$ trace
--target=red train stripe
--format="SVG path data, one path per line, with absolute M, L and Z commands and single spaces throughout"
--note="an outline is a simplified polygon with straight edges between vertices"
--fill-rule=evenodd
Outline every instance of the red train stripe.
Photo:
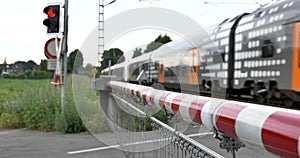
M 291 158 L 293 157 L 297 158 L 300 156 L 298 153 L 298 140 L 300 136 L 299 132 L 300 130 L 300 115 L 292 114 L 294 113 L 280 112 L 276 112 L 270 116 L 265 122 L 263 126 L 262 133 L 262 140 L 265 147 L 268 151 L 282 156 Z

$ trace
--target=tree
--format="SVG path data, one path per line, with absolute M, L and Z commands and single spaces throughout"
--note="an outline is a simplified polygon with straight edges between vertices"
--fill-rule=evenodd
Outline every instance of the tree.
M 26 62 L 22 61 L 18 61 L 13 64 L 16 65 L 21 65 L 23 69 L 23 71 L 29 70 L 32 71 L 35 67 L 36 69 L 37 65 L 33 60 L 30 60 Z
M 90 70 L 91 70 L 95 67 L 91 64 L 89 62 L 85 67 L 85 69 Z
M 135 48 L 134 52 L 133 50 L 133 54 L 132 58 L 138 57 L 138 56 L 142 55 L 142 48 Z
M 83 68 L 83 61 L 84 61 L 82 53 L 79 49 L 75 49 L 75 50 L 71 52 L 68 58 L 68 72 L 70 73 L 74 72 L 72 73 L 78 73 L 79 70 Z
M 40 70 L 43 71 L 47 71 L 47 60 L 41 60 L 40 65 Z
M 144 52 L 145 53 L 147 53 L 155 50 L 160 47 L 160 46 L 169 42 L 172 41 L 170 37 L 166 35 L 163 36 L 163 38 L 160 34 L 155 40 L 148 44 Z
M 118 48 L 111 48 L 111 49 L 107 51 L 106 49 L 104 52 L 102 58 L 100 70 L 102 70 L 108 67 L 109 65 L 109 61 L 111 61 L 111 66 L 117 63 L 120 63 L 125 61 L 125 57 L 122 55 L 124 54 L 123 51 Z

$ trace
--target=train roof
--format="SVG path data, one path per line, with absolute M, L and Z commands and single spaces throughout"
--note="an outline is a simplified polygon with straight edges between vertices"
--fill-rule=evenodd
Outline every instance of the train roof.
M 108 67 L 101 71 L 105 72 L 108 72 L 110 68 L 112 70 L 123 67 L 125 67 L 126 64 L 125 61 L 121 63 L 118 63 L 110 67 L 111 68 Z
M 240 23 L 240 25 L 243 24 L 259 19 L 263 20 L 265 25 L 268 25 L 280 20 L 286 20 L 286 21 L 290 20 L 295 17 L 300 16 L 296 14 L 296 13 L 300 6 L 300 1 L 298 0 L 275 0 L 265 5 L 260 7 L 256 10 L 243 18 Z
M 171 55 L 168 53 L 181 52 L 185 52 L 192 49 L 199 48 L 207 41 L 211 41 L 211 36 L 213 32 L 213 28 L 209 28 L 210 31 L 199 28 L 199 31 L 187 36 L 185 36 L 175 41 L 172 41 L 168 43 L 163 45 L 157 49 L 151 52 L 145 53 L 135 58 L 130 59 L 129 63 L 136 63 L 148 60 L 152 57 L 164 55 Z M 278 17 L 283 16 L 286 20 L 294 16 L 297 16 L 293 10 L 300 8 L 300 1 L 294 0 L 275 0 L 268 4 L 262 6 L 253 12 L 245 16 L 241 19 L 240 24 L 247 23 L 257 19 L 258 18 L 268 17 L 270 20 L 273 16 L 274 20 L 278 14 Z M 237 16 L 230 19 L 225 20 L 215 27 L 215 31 L 219 27 L 222 29 L 229 29 L 232 25 L 235 19 L 242 14 Z M 121 64 L 113 65 L 115 66 L 111 68 L 121 67 L 125 65 Z

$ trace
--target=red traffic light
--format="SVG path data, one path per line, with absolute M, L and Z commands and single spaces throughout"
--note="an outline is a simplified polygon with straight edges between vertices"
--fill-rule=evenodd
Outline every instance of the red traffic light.
M 56 13 L 54 12 L 52 8 L 48 7 L 45 7 L 44 9 L 44 13 L 48 15 L 48 16 L 52 18 L 56 17 Z
M 60 31 L 60 10 L 61 6 L 58 4 L 51 4 L 47 6 L 46 6 L 43 11 L 47 16 L 47 17 L 43 22 L 44 25 L 47 26 L 47 33 L 59 33 Z

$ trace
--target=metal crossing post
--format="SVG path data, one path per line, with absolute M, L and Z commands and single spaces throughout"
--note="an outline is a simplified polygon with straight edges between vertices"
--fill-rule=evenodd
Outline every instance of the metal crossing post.
M 64 113 L 65 100 L 66 98 L 67 92 L 67 67 L 68 59 L 67 55 L 68 49 L 68 17 L 68 0 L 65 0 L 64 9 L 64 26 L 63 39 L 62 48 L 62 52 L 64 56 L 63 62 L 64 60 L 63 67 L 64 73 L 63 82 L 61 98 L 62 109 L 62 113 Z

